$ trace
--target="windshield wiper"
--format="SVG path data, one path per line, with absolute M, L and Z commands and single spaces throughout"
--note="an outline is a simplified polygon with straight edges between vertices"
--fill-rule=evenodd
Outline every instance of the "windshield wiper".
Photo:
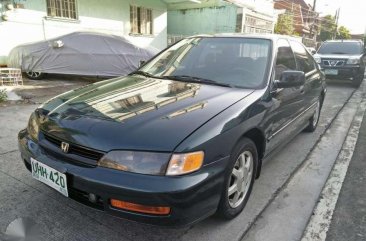
M 136 75 L 134 74 L 141 75 L 147 77 L 155 78 L 159 78 L 161 77 L 155 76 L 147 72 L 139 70 L 138 70 L 136 71 L 135 71 L 129 74 L 130 75 Z
M 213 80 L 197 77 L 185 75 L 174 75 L 170 76 L 163 76 L 165 80 L 166 79 L 181 81 L 186 82 L 201 83 L 215 85 L 225 87 L 233 87 L 232 85 L 224 83 L 221 83 Z
M 347 53 L 339 52 L 333 52 L 330 54 L 336 54 L 345 55 Z

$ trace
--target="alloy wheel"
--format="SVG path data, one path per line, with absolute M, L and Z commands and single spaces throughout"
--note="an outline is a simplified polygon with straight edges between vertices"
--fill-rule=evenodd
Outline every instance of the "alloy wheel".
M 231 208 L 236 208 L 242 204 L 244 200 L 248 193 L 253 174 L 253 154 L 249 151 L 245 151 L 240 154 L 235 163 L 230 176 L 228 191 L 227 195 L 229 204 Z
M 34 78 L 38 78 L 42 73 L 41 72 L 37 72 L 29 71 L 31 72 L 27 72 L 27 75 L 30 77 Z
M 316 127 L 319 119 L 320 111 L 320 104 L 319 100 L 316 104 L 316 109 L 312 120 L 312 124 L 315 128 Z

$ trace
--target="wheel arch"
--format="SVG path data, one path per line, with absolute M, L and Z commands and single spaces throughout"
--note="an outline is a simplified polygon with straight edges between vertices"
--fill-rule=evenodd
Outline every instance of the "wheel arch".
M 264 157 L 264 156 L 266 145 L 265 137 L 264 132 L 257 128 L 252 128 L 244 133 L 238 141 L 238 143 L 241 139 L 246 138 L 248 138 L 253 141 L 256 146 L 258 154 L 258 166 L 256 172 L 256 178 L 259 178 L 261 171 L 262 164 L 262 160 Z

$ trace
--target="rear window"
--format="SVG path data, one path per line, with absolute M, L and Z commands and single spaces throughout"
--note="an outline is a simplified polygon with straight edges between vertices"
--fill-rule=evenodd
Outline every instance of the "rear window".
M 361 43 L 355 42 L 330 42 L 328 43 L 324 43 L 320 48 L 318 52 L 320 54 L 338 54 L 353 55 L 357 55 L 362 53 L 362 47 Z

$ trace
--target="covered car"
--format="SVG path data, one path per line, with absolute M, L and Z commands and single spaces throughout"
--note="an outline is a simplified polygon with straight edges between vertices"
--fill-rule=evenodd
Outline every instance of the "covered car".
M 22 69 L 30 79 L 41 79 L 46 73 L 59 74 L 65 74 L 89 76 L 95 76 L 110 77 L 126 75 L 138 68 L 140 61 L 146 61 L 156 54 L 158 51 L 152 48 L 145 49 L 136 46 L 123 37 L 99 33 L 83 32 L 75 32 L 52 39 L 18 46 L 11 51 L 8 57 L 8 66 Z

